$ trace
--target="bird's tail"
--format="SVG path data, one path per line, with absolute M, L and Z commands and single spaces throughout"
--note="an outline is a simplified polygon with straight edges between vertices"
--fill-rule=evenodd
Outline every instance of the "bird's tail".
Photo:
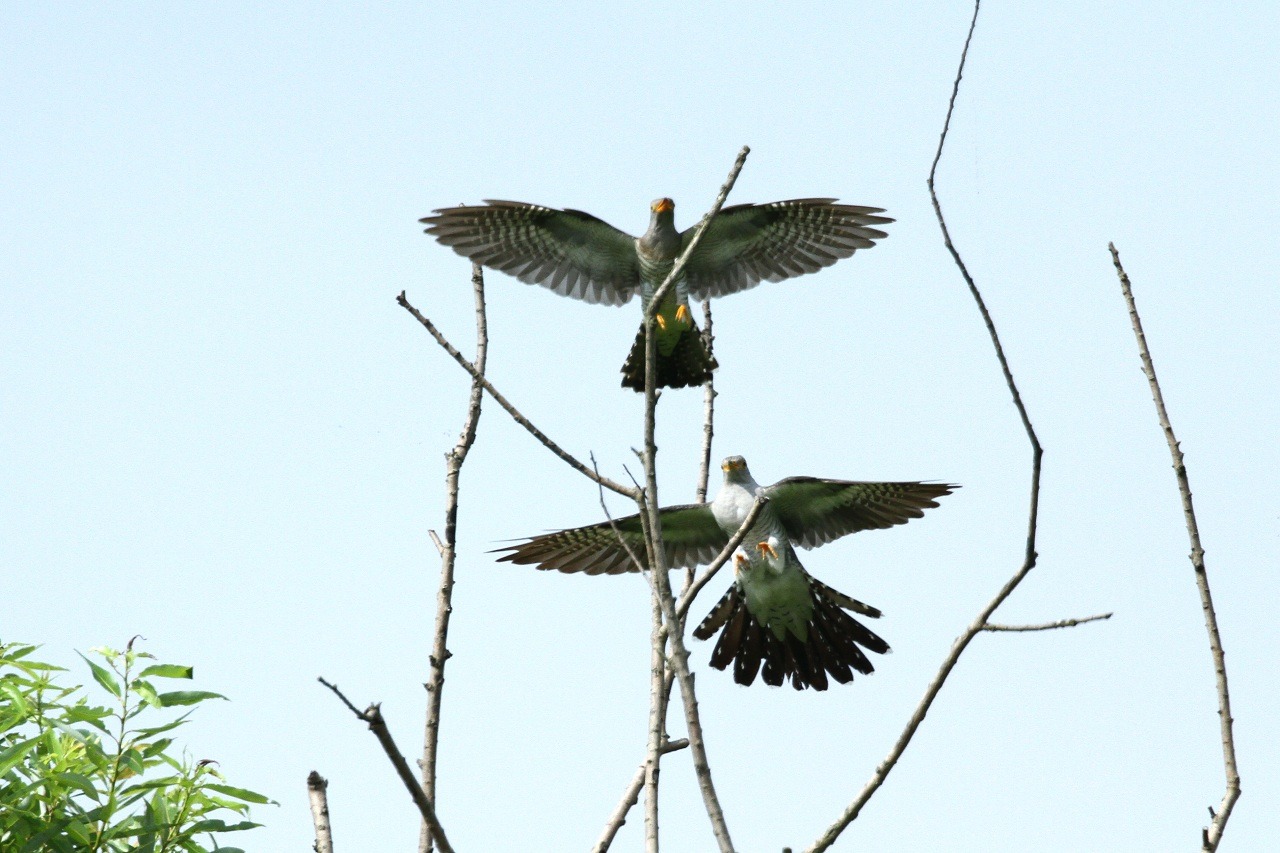
M 789 677 L 794 688 L 799 691 L 809 687 L 820 691 L 828 688 L 828 675 L 839 683 L 853 681 L 853 671 L 868 675 L 875 669 L 863 650 L 884 654 L 890 650 L 888 644 L 849 614 L 847 609 L 872 618 L 880 617 L 880 611 L 855 600 L 808 576 L 814 609 L 804 641 L 787 630 L 781 638 L 751 615 L 736 582 L 692 634 L 705 641 L 723 627 L 710 660 L 710 666 L 723 670 L 734 663 L 734 680 L 740 685 L 751 685 L 763 665 L 763 681 L 773 686 L 780 686 Z
M 676 388 L 701 385 L 711 378 L 711 373 L 718 365 L 707 349 L 697 325 L 692 323 L 680 336 L 671 352 L 665 355 L 660 350 L 657 354 L 655 388 Z M 640 392 L 644 391 L 645 361 L 644 327 L 642 323 L 632 348 L 622 368 L 622 386 Z

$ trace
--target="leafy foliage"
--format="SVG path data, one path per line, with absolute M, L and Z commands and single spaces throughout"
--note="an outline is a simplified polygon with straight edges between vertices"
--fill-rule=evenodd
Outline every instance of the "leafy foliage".
M 32 659 L 37 646 L 0 642 L 0 848 L 7 853 L 128 851 L 201 853 L 211 849 L 233 853 L 241 848 L 221 846 L 214 836 L 259 826 L 247 819 L 250 805 L 273 802 L 255 792 L 227 785 L 212 763 L 177 755 L 171 733 L 187 721 L 190 708 L 176 717 L 166 711 L 224 697 L 208 691 L 162 691 L 162 679 L 191 680 L 192 667 L 148 662 L 155 656 L 136 650 L 132 639 L 123 652 L 101 647 L 90 651 L 98 660 L 83 656 L 97 685 L 110 696 L 105 706 L 92 703 L 84 686 L 64 686 L 56 682 L 64 668 Z M 208 837 L 213 847 L 203 846 L 196 837 Z

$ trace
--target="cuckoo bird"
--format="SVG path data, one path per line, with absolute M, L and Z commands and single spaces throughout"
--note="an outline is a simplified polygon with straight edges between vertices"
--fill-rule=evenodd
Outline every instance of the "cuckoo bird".
M 668 568 L 690 567 L 711 562 L 745 521 L 759 493 L 769 498 L 733 556 L 735 582 L 692 634 L 703 641 L 721 631 L 709 663 L 720 670 L 733 663 L 735 682 L 749 686 L 761 670 L 764 682 L 777 687 L 789 678 L 794 689 L 827 690 L 829 677 L 843 684 L 852 680 L 854 671 L 869 675 L 874 669 L 865 652 L 886 653 L 889 645 L 846 611 L 877 619 L 882 613 L 822 583 L 804 570 L 793 547 L 814 548 L 854 532 L 893 527 L 918 517 L 959 486 L 918 482 L 860 482 L 792 476 L 764 488 L 753 479 L 741 455 L 723 461 L 724 483 L 712 502 L 661 508 L 660 519 Z M 566 572 L 616 574 L 648 567 L 639 515 L 633 515 L 610 522 L 549 533 L 503 549 L 502 560 Z
M 559 210 L 521 202 L 486 200 L 484 205 L 440 209 L 419 221 L 427 225 L 426 232 L 470 261 L 513 275 L 525 283 L 542 285 L 556 293 L 592 303 L 623 305 L 639 291 L 644 311 L 696 230 L 676 231 L 673 200 L 664 198 L 652 202 L 649 229 L 637 239 L 590 214 L 574 209 Z M 676 388 L 703 384 L 716 366 L 690 313 L 688 300 L 723 296 L 754 287 L 762 281 L 777 281 L 818 271 L 888 235 L 874 227 L 891 222 L 880 208 L 837 204 L 835 199 L 809 198 L 725 207 L 713 218 L 679 277 L 656 311 L 657 387 Z M 622 368 L 622 385 L 642 392 L 644 385 L 644 323 Z

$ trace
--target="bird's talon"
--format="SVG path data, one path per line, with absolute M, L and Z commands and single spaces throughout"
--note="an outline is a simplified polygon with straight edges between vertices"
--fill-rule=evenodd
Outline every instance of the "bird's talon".
M 660 329 L 665 331 L 666 327 L 666 321 L 662 315 L 658 314 L 655 318 L 657 324 Z
M 779 556 L 777 551 L 771 543 L 767 541 L 761 541 L 756 546 L 762 556 L 766 555 L 776 560 Z
M 688 307 L 682 304 L 677 307 L 675 315 L 676 319 L 682 323 L 690 321 L 690 313 Z

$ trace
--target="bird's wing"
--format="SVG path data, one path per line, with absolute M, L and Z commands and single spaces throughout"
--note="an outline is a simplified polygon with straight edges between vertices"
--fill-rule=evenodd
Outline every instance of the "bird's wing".
M 938 506 L 935 499 L 953 492 L 957 485 L 914 482 L 865 482 L 830 480 L 808 477 L 793 477 L 779 481 L 765 490 L 773 508 L 793 543 L 805 548 L 813 548 L 857 531 L 892 527 L 922 516 L 924 509 Z
M 812 198 L 782 201 L 759 205 L 747 204 L 723 208 L 711 222 L 685 269 L 690 294 L 697 299 L 730 294 L 753 287 L 764 280 L 775 281 L 819 271 L 888 235 L 874 226 L 894 221 L 879 215 L 881 208 L 835 204 L 835 199 Z M 695 228 L 682 232 L 682 243 L 687 246 Z
M 638 569 L 631 554 L 649 569 L 639 515 L 631 515 L 614 521 L 547 534 L 498 550 L 508 552 L 498 559 L 519 564 L 536 564 L 540 569 L 591 574 L 616 574 Z M 728 541 L 728 537 L 717 524 L 708 504 L 692 504 L 661 509 L 661 518 L 668 568 L 690 567 L 711 562 Z
M 557 210 L 531 204 L 487 199 L 484 206 L 468 206 L 440 209 L 419 221 L 427 225 L 426 232 L 471 261 L 510 274 L 527 283 L 542 285 L 559 294 L 593 303 L 620 305 L 629 301 L 639 286 L 639 271 L 634 238 L 592 215 L 573 209 Z

